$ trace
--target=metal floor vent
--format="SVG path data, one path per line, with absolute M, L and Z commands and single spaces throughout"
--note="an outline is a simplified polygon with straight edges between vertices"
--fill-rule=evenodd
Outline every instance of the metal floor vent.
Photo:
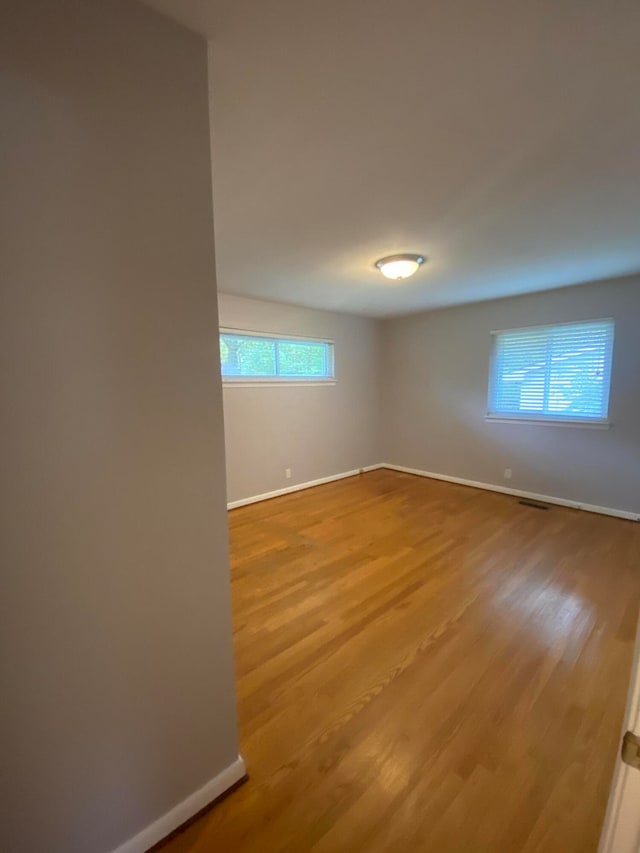
M 519 502 L 520 504 L 545 511 L 549 509 L 549 505 L 532 500 L 528 499 L 520 499 Z

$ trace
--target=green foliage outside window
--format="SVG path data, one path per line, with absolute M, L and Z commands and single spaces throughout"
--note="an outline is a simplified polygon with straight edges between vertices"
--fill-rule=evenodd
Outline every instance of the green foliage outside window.
M 221 333 L 220 338 L 220 352 L 223 377 L 288 378 L 318 379 L 331 378 L 333 374 L 332 356 L 333 345 L 325 342 L 276 339 L 257 336 L 226 333 Z

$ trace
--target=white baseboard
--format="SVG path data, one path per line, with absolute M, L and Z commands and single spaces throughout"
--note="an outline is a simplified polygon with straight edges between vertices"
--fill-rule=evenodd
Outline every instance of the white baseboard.
M 277 490 L 230 502 L 226 505 L 228 510 L 262 501 L 309 488 L 331 482 L 355 476 L 361 473 L 378 469 L 386 466 L 380 464 L 376 464 L 348 471 L 307 482 L 290 486 Z
M 383 463 L 380 467 L 415 475 L 443 481 L 530 499 L 538 501 L 605 515 L 636 521 L 640 521 L 640 514 L 629 511 L 583 503 L 557 497 L 486 483 L 461 478 L 388 463 Z
M 239 755 L 237 760 L 199 789 L 193 793 L 135 836 L 116 849 L 112 853 L 144 853 L 212 802 L 223 794 L 230 788 L 246 776 L 246 768 L 243 758 Z
M 270 492 L 227 503 L 227 509 L 232 509 L 342 479 L 348 478 L 366 472 L 384 468 L 429 478 L 471 487 L 505 494 L 590 512 L 636 521 L 640 521 L 640 513 L 589 504 L 494 484 L 486 483 L 389 463 L 381 463 L 348 471 L 311 481 L 294 485 Z

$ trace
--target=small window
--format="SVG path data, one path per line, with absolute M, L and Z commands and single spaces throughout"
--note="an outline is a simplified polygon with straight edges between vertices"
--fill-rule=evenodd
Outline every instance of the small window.
M 489 381 L 488 418 L 584 423 L 607 423 L 614 331 L 614 321 L 608 319 L 591 322 L 528 328 L 494 333 Z
M 223 381 L 240 383 L 257 382 L 321 382 L 334 381 L 334 344 L 329 341 L 278 337 L 249 332 L 241 332 L 230 330 L 220 330 L 220 349 Z

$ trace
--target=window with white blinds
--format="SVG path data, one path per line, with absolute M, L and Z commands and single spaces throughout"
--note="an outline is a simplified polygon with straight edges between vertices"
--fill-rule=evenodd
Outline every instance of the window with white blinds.
M 334 379 L 334 344 L 330 341 L 273 336 L 264 334 L 223 329 L 220 333 L 220 349 L 222 381 L 240 384 L 250 384 L 254 382 L 326 382 Z
M 609 319 L 595 321 L 494 332 L 489 382 L 488 417 L 529 420 L 602 423 L 607 421 L 614 332 L 614 321 Z

